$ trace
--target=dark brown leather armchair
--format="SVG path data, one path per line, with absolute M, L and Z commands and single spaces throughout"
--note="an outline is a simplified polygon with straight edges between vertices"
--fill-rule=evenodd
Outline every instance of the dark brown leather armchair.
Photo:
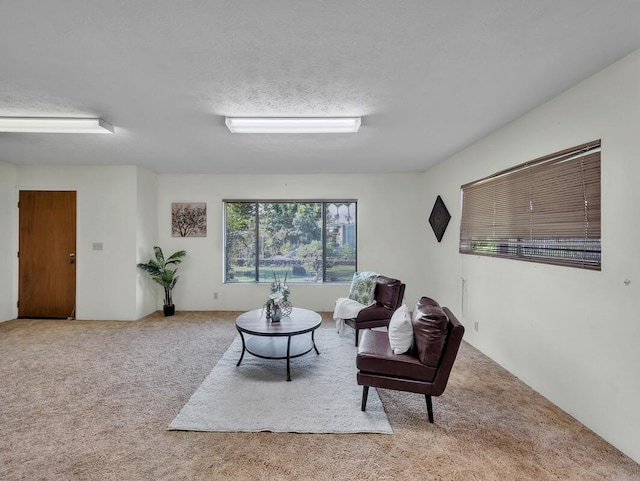
M 358 370 L 357 377 L 358 384 L 363 386 L 363 394 L 361 410 L 365 412 L 369 386 L 425 394 L 429 422 L 433 424 L 432 396 L 440 396 L 444 391 L 464 333 L 464 327 L 447 307 L 441 308 L 436 301 L 423 296 L 418 302 L 412 316 L 412 322 L 414 333 L 414 344 L 406 354 L 395 354 L 390 346 L 388 335 L 385 331 L 364 331 L 360 345 L 356 362 Z
M 376 285 L 374 293 L 375 304 L 361 310 L 356 318 L 350 319 L 345 319 L 345 324 L 351 327 L 355 330 L 355 345 L 358 346 L 359 342 L 359 330 L 364 329 L 370 329 L 376 327 L 383 327 L 388 326 L 390 319 L 397 308 L 401 306 L 404 298 L 405 285 L 399 280 L 380 275 L 376 279 Z

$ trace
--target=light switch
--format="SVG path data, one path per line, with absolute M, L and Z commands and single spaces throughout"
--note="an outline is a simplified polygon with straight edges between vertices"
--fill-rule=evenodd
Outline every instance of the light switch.
M 102 251 L 103 249 L 103 243 L 101 242 L 94 242 L 93 245 L 93 250 L 96 251 Z

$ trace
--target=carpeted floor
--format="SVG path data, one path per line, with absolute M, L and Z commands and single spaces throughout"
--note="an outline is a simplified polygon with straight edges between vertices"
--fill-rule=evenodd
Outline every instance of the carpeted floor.
M 427 423 L 423 396 L 380 390 L 380 396 L 395 434 L 208 433 L 167 431 L 167 427 L 236 337 L 234 322 L 237 312 L 187 312 L 165 319 L 159 313 L 137 322 L 19 320 L 0 323 L 0 479 L 5 480 L 375 480 L 400 479 L 483 480 L 640 480 L 639 466 L 464 342 L 444 396 L 434 399 L 435 425 Z M 332 325 L 329 313 L 324 314 L 326 328 Z

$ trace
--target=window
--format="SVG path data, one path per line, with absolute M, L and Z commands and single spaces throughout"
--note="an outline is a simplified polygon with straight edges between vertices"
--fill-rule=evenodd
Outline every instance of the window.
M 356 270 L 356 200 L 310 201 L 245 201 L 225 200 L 225 282 L 271 282 L 275 274 L 282 277 L 287 274 L 287 281 L 309 283 L 350 282 Z
M 461 186 L 462 203 L 462 214 L 460 236 L 460 252 L 464 254 L 487 255 L 596 270 L 601 269 L 600 148 L 599 140 L 537 159 L 468 184 Z

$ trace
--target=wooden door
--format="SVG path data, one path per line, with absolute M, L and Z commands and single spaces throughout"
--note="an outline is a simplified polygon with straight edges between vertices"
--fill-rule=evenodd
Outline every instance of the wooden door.
M 18 318 L 75 318 L 76 276 L 76 192 L 64 191 L 19 191 L 19 267 Z

